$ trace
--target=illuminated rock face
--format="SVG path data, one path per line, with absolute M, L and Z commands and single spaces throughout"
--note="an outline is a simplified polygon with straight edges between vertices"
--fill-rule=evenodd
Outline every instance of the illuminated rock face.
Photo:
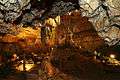
M 120 15 L 119 7 L 120 3 L 118 0 L 106 0 L 103 2 L 100 0 L 84 0 L 80 2 L 81 6 L 84 10 L 88 10 L 87 11 L 83 11 L 83 15 L 82 13 L 83 16 L 91 17 L 93 17 L 88 20 L 91 21 L 94 26 L 96 30 L 100 36 L 101 37 L 105 40 L 108 45 L 114 45 L 119 42 L 120 38 L 120 36 L 117 35 L 120 35 L 120 32 L 119 27 L 114 25 L 115 24 L 120 25 L 120 16 L 116 16 L 116 15 Z M 104 7 L 102 6 L 103 4 L 104 6 Z
M 101 37 L 100 38 L 93 26 L 91 22 L 89 22 L 87 17 L 82 17 L 79 12 L 72 12 L 71 15 L 66 15 L 61 17 L 61 23 L 62 21 L 61 26 L 60 24 L 57 28 L 57 32 L 56 35 L 57 33 L 58 44 L 63 44 L 67 42 L 69 42 L 73 44 L 74 44 L 74 46 L 78 47 L 85 50 L 92 51 L 93 51 L 99 48 L 104 45 L 104 42 Z
M 84 9 L 89 11 L 89 13 L 90 13 L 98 7 L 102 0 L 79 0 L 79 5 Z M 115 9 L 119 10 L 120 8 L 120 4 L 119 0 L 105 0 L 105 4 L 109 6 L 109 8 L 113 9 L 111 10 Z M 111 12 L 116 13 L 114 11 Z M 118 12 L 117 13 L 118 15 Z M 120 13 L 119 12 L 119 14 L 120 14 Z
M 115 8 L 120 10 L 120 1 L 118 0 L 107 0 L 107 1 L 112 7 L 116 7 Z
M 81 7 L 85 10 L 81 10 L 82 12 L 82 16 L 92 17 L 93 18 L 89 18 L 89 22 L 90 20 L 94 26 L 94 27 L 98 33 L 103 39 L 107 41 L 107 44 L 112 45 L 116 44 L 116 42 L 119 42 L 115 40 L 120 40 L 119 36 L 118 36 L 120 33 L 119 28 L 113 28 L 117 26 L 112 26 L 112 29 L 107 27 L 111 27 L 110 25 L 114 24 L 115 23 L 120 24 L 120 16 L 116 17 L 113 16 L 118 15 L 120 15 L 120 4 L 119 0 L 106 0 L 103 4 L 109 8 L 108 12 L 110 16 L 110 18 L 107 17 L 105 9 L 104 10 L 101 6 L 98 8 L 99 5 L 102 4 L 101 0 L 67 0 L 59 0 L 61 1 L 54 3 L 52 6 L 52 3 L 49 4 L 51 8 L 51 10 L 47 10 L 49 12 L 45 12 L 47 11 L 45 10 L 36 9 L 41 6 L 37 5 L 38 7 L 36 8 L 34 2 L 34 1 L 37 2 L 37 0 L 35 0 L 32 2 L 29 1 L 31 0 L 0 0 L 0 32 L 3 33 L 9 33 L 8 28 L 11 32 L 11 29 L 12 23 L 9 23 L 9 25 L 5 23 L 4 25 L 3 23 L 4 21 L 13 22 L 18 18 L 22 18 L 23 19 L 18 19 L 18 23 L 20 20 L 20 23 L 24 24 L 28 23 L 30 25 L 36 25 L 36 22 L 34 20 L 42 18 L 40 17 L 43 16 L 47 16 L 47 18 L 52 17 L 54 17 L 58 15 L 63 15 L 67 12 L 72 11 L 70 10 L 75 9 L 74 4 L 75 3 L 79 2 L 80 7 Z M 49 3 L 51 0 L 49 1 L 47 0 L 39 0 L 38 3 L 39 4 L 43 1 L 44 3 L 44 4 L 41 5 L 47 4 L 44 2 L 48 1 Z M 23 13 L 22 13 L 22 11 L 24 12 L 25 9 L 29 9 L 31 11 Z M 55 2 L 57 0 L 53 0 L 51 1 Z M 43 15 L 41 15 L 45 13 L 44 12 L 48 14 Z M 22 15 L 23 14 L 22 17 L 21 17 L 21 13 Z M 111 23 L 110 21 L 109 19 L 111 19 Z M 38 24 L 39 26 L 39 22 L 38 20 Z M 34 3 L 34 8 L 33 6 Z M 86 10 L 88 11 L 83 11 Z M 9 26 L 10 24 L 11 26 Z M 76 30 L 75 28 L 74 30 Z M 104 31 L 105 29 L 105 33 Z M 95 16 L 96 15 L 98 16 Z M 45 18 L 46 20 L 46 17 Z M 111 43 L 113 44 L 110 44 Z
M 79 0 L 79 3 L 80 7 L 81 7 L 86 10 L 88 10 L 89 13 L 93 13 L 91 12 L 97 7 L 99 2 L 98 1 L 100 0 Z

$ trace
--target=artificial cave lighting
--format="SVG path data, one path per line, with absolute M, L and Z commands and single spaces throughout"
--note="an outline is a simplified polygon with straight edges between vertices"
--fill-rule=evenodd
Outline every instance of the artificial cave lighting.
M 25 69 L 26 71 L 30 71 L 35 65 L 36 64 L 29 63 L 25 63 Z M 21 61 L 22 63 L 18 66 L 15 68 L 20 71 L 24 71 L 23 66 L 23 61 Z
M 116 55 L 114 54 L 110 54 L 110 58 L 116 59 L 114 58 L 116 58 Z
M 25 64 L 26 71 L 30 71 L 34 66 L 34 64 Z M 22 71 L 23 71 L 23 64 L 19 65 L 21 66 L 16 67 L 17 70 Z

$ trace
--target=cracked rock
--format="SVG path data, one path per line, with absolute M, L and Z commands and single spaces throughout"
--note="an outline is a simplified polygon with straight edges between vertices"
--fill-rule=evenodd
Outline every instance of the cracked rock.
M 27 9 L 30 8 L 30 3 L 29 5 L 30 1 L 31 0 L 0 0 L 0 4 L 1 2 L 0 7 L 0 11 L 5 11 L 4 16 L 4 20 L 7 21 L 13 21 L 21 15 L 22 10 L 26 9 L 27 7 Z M 3 14 L 2 13 L 2 15 L 3 15 Z M 0 16 L 0 18 L 1 18 L 1 17 Z

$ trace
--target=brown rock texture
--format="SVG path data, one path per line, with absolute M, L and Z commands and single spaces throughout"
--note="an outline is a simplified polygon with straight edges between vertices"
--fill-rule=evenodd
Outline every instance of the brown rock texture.
M 76 47 L 80 47 L 81 48 L 89 51 L 93 51 L 99 48 L 104 45 L 104 40 L 101 40 L 103 39 L 99 37 L 91 22 L 89 22 L 87 17 L 82 17 L 80 13 L 81 12 L 72 12 L 71 15 L 66 15 L 61 17 L 61 25 L 58 26 L 57 29 L 58 42 L 62 41 L 62 39 L 64 44 L 65 40 L 69 40 L 71 42 L 72 40 L 72 42 Z M 72 37 L 70 38 L 66 38 L 71 35 L 72 33 Z

